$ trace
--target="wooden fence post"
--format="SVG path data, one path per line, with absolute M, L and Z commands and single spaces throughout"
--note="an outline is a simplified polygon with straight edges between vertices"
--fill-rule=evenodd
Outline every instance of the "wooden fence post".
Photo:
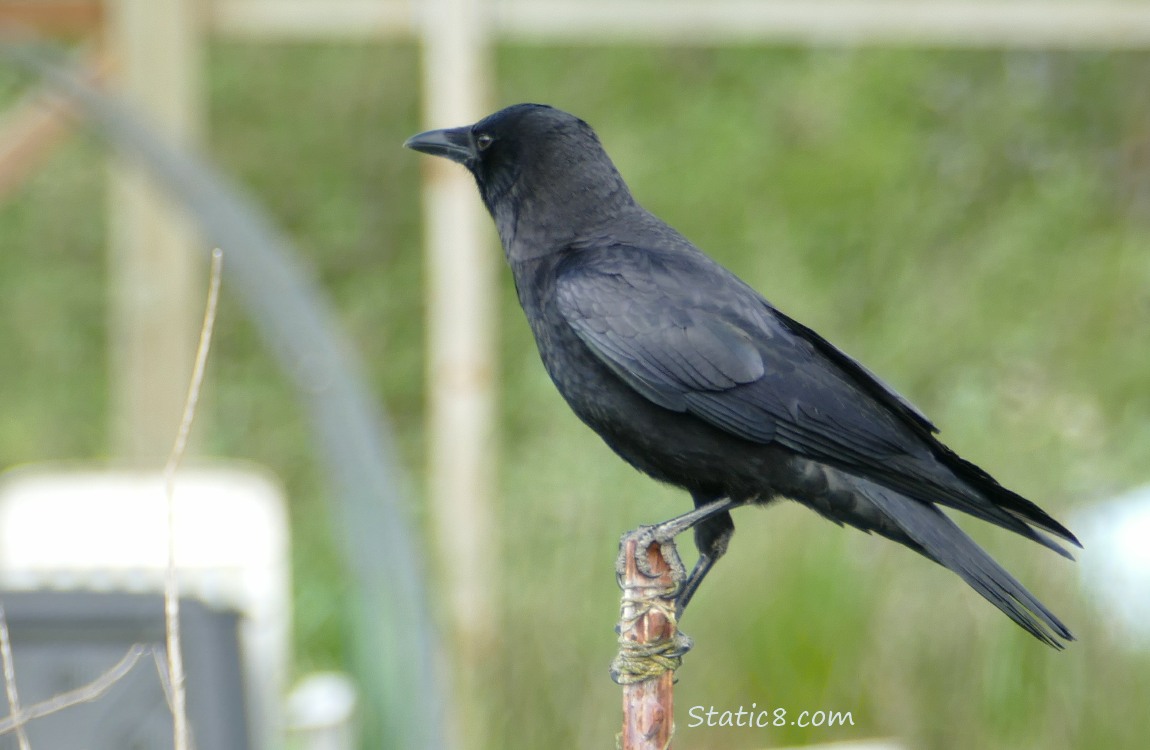
M 116 161 L 110 169 L 110 244 L 112 429 L 121 456 L 136 461 L 162 463 L 178 425 L 192 362 L 205 276 L 189 223 L 138 167 Z M 200 73 L 202 48 L 198 4 L 192 0 L 109 0 L 106 43 L 112 66 L 111 85 L 167 137 L 183 145 L 197 140 L 202 124 Z
M 496 260 L 489 243 L 491 230 L 470 175 L 459 166 L 440 159 L 421 160 L 425 173 L 424 198 L 428 288 L 429 492 L 441 583 L 445 586 L 452 681 L 455 693 L 452 737 L 459 747 L 482 747 L 486 735 L 479 668 L 485 654 L 490 652 L 496 631 L 497 569 L 493 553 L 499 546 L 492 510 L 494 471 L 497 460 L 495 434 L 495 333 L 493 320 Z M 484 0 L 429 0 L 419 6 L 423 51 L 424 122 L 435 128 L 468 124 L 486 113 L 489 70 L 487 22 Z
M 624 536 L 621 543 L 620 584 L 623 591 L 618 631 L 620 651 L 612 667 L 612 676 L 622 687 L 623 724 L 618 743 L 621 750 L 670 750 L 674 729 L 674 674 L 692 641 L 677 629 L 674 595 L 682 581 L 683 568 L 673 542 L 652 542 L 644 549 L 638 549 L 638 536 L 633 532 Z M 644 555 L 647 566 L 654 575 L 650 577 L 639 568 L 637 555 Z

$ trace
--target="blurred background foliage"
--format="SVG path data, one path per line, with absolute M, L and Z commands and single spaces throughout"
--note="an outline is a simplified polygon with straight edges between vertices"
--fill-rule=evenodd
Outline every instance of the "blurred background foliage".
M 555 104 L 592 122 L 640 200 L 790 313 L 819 330 L 886 378 L 934 418 L 948 444 L 1064 520 L 1075 510 L 1150 478 L 1150 56 L 1143 54 L 764 48 L 503 47 L 496 52 L 497 106 L 525 100 Z M 739 511 L 733 549 L 699 595 L 683 625 L 697 642 L 679 675 L 677 748 L 750 748 L 896 735 L 915 748 L 1136 748 L 1150 735 L 1150 655 L 1129 651 L 1077 588 L 1077 567 L 1003 532 L 965 526 L 1075 629 L 1081 641 L 1059 654 L 1034 642 L 951 574 L 892 544 L 830 525 L 795 505 Z M 210 155 L 252 191 L 295 241 L 334 300 L 400 435 L 404 458 L 418 483 L 423 452 L 422 260 L 420 251 L 419 158 L 399 147 L 418 128 L 419 54 L 413 44 L 278 45 L 227 43 L 209 50 Z M 618 599 L 612 567 L 619 532 L 687 509 L 687 498 L 634 473 L 570 415 L 542 371 L 506 273 L 499 298 L 501 349 L 500 535 L 502 630 L 485 666 L 488 748 L 609 747 L 618 725 L 618 690 L 607 678 Z M 108 457 L 104 161 L 98 143 L 78 137 L 0 208 L 0 395 L 0 463 Z M 233 299 L 221 311 L 198 447 L 203 454 L 247 458 L 270 466 L 288 486 L 294 527 L 296 661 L 300 670 L 344 665 L 348 592 L 324 512 L 324 487 L 293 394 Z M 690 706 L 737 707 L 851 711 L 855 726 L 831 728 L 688 729 Z M 0 99 L 10 101 L 29 83 L 0 69 Z M 423 519 L 417 486 L 412 515 Z

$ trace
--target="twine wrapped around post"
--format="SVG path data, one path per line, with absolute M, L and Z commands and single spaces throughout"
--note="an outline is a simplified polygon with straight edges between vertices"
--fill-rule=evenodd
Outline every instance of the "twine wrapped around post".
M 674 673 L 681 663 L 682 656 L 691 646 L 690 639 L 678 631 L 674 597 L 684 577 L 684 570 L 673 542 L 651 542 L 645 549 L 639 550 L 637 535 L 629 533 L 622 541 L 620 573 L 620 585 L 623 590 L 620 621 L 618 626 L 620 650 L 612 665 L 612 678 L 623 687 L 623 726 L 618 745 L 621 750 L 669 750 L 674 729 L 673 706 Z M 645 554 L 646 567 L 639 564 L 636 554 Z M 653 577 L 644 572 L 643 567 L 653 573 Z

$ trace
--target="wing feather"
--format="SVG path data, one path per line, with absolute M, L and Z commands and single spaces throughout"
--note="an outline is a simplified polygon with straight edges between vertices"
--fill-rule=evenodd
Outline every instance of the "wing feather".
M 661 259 L 656 252 L 616 247 L 612 250 L 630 262 L 572 263 L 557 279 L 556 294 L 559 310 L 582 341 L 624 381 L 655 404 L 680 412 L 689 412 L 740 438 L 765 443 L 776 441 L 806 454 L 849 459 L 860 464 L 918 449 L 891 411 L 884 409 L 811 342 L 792 332 L 763 299 L 740 282 L 732 295 L 731 277 L 714 265 L 685 269 L 673 266 L 681 257 Z M 708 280 L 724 294 L 707 296 Z M 694 284 L 683 284 L 681 279 L 689 274 Z M 884 392 L 890 388 L 879 383 L 874 389 Z

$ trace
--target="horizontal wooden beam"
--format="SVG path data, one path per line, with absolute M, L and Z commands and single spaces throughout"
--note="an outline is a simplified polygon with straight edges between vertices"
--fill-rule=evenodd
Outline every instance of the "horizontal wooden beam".
M 765 0 L 717 0 L 713 2 L 670 0 L 494 0 L 489 7 L 492 34 L 498 39 L 527 42 L 716 44 L 738 42 L 781 42 L 827 44 L 883 44 L 983 48 L 1150 48 L 1150 5 L 1108 0 L 1051 3 L 1046 0 L 940 0 L 932 3 L 913 0 L 812 0 L 808 2 L 773 2 Z M 292 0 L 214 0 L 209 19 L 214 31 L 225 36 L 264 37 L 301 40 L 404 37 L 413 34 L 422 24 L 419 14 L 427 5 L 391 0 Z
M 1054 3 L 1038 0 L 916 2 L 912 0 L 817 0 L 810 2 L 778 2 L 747 0 L 704 2 L 645 0 L 499 0 L 490 4 L 492 31 L 499 39 L 530 42 L 718 44 L 736 42 L 788 42 L 826 44 L 896 44 L 984 48 L 1150 48 L 1150 5 L 1115 1 L 1064 2 Z M 381 39 L 412 36 L 420 25 L 418 4 L 396 0 L 213 0 L 207 12 L 212 31 L 227 37 L 297 40 Z M 83 34 L 98 28 L 105 20 L 104 4 L 98 0 L 62 0 L 56 1 L 6 0 L 0 4 L 0 27 L 29 28 L 45 34 Z
M 399 2 L 395 0 L 294 0 L 290 2 L 279 0 L 215 0 L 210 10 L 209 23 L 215 32 L 230 37 L 311 40 L 330 40 L 369 39 L 410 36 L 415 30 L 413 2 Z
M 715 2 L 659 2 L 655 0 L 561 0 L 557 2 L 508 1 L 495 3 L 495 28 L 508 38 L 572 42 L 646 42 L 700 44 L 765 41 L 825 44 L 897 44 L 960 47 L 1085 48 L 1150 47 L 1150 6 L 1125 2 L 1050 2 L 1046 0 L 965 1 L 867 0 L 811 0 L 807 2 L 764 2 L 752 0 L 719 0 Z
M 0 28 L 6 27 L 25 28 L 45 34 L 85 34 L 98 28 L 104 20 L 104 4 L 98 0 L 54 0 L 50 2 L 27 0 L 4 0 L 0 5 Z

